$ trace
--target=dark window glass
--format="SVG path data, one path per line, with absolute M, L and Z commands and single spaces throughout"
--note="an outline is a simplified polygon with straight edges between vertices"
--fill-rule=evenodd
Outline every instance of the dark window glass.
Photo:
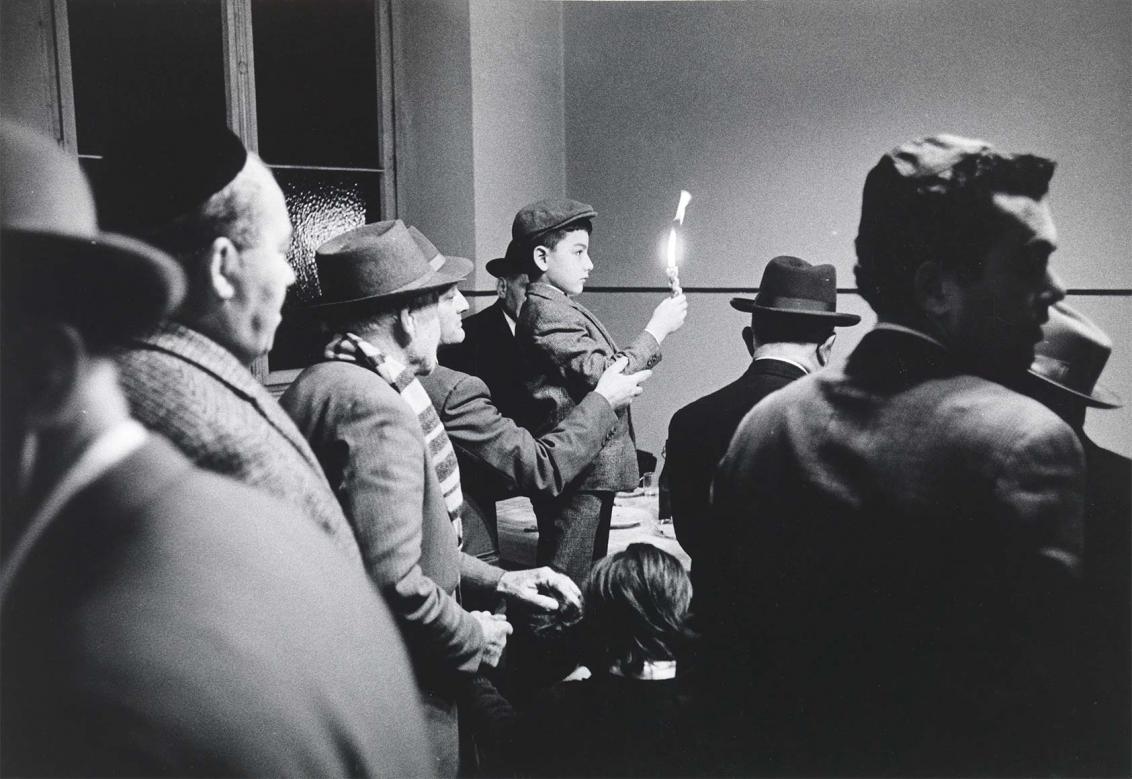
M 298 278 L 289 292 L 269 362 L 271 370 L 304 367 L 317 359 L 324 345 L 325 338 L 317 321 L 307 309 L 309 303 L 317 301 L 320 295 L 315 264 L 315 252 L 321 243 L 352 228 L 380 219 L 380 174 L 363 172 L 339 172 L 275 169 L 274 173 L 284 192 L 294 232 L 288 258 Z
M 379 168 L 378 93 L 374 0 L 252 0 L 258 126 L 260 154 L 270 164 L 337 166 Z
M 69 0 L 68 13 L 79 154 L 103 154 L 107 139 L 121 126 L 177 114 L 200 116 L 224 124 L 226 115 L 223 63 L 222 15 L 220 0 Z

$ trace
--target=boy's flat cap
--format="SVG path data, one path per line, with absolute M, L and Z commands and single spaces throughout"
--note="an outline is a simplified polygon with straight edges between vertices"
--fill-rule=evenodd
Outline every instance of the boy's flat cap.
M 530 204 L 519 210 L 514 219 L 512 229 L 512 238 L 514 242 L 527 243 L 543 234 L 566 226 L 575 221 L 596 217 L 597 213 L 590 205 L 566 198 L 548 198 Z

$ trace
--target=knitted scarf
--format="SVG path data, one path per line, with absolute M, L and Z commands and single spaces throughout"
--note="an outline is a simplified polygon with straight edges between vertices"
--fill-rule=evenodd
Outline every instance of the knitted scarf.
M 347 332 L 333 337 L 324 351 L 324 356 L 329 359 L 355 363 L 376 373 L 396 391 L 417 416 L 432 463 L 439 479 L 446 507 L 452 521 L 459 545 L 463 543 L 461 512 L 463 502 L 458 465 L 454 449 L 441 421 L 424 388 L 412 370 L 381 352 L 370 343 L 352 333 Z

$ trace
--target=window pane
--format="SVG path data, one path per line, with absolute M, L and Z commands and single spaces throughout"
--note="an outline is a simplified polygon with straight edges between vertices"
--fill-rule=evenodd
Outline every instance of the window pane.
M 68 14 L 75 99 L 78 149 L 81 154 L 103 154 L 107 138 L 119 127 L 167 115 L 190 114 L 223 124 L 226 119 L 221 0 L 68 0 Z
M 375 12 L 373 0 L 252 0 L 257 106 L 260 154 L 267 162 L 278 164 L 339 166 L 379 168 L 378 103 Z
M 380 174 L 359 172 L 349 173 L 277 169 L 274 173 L 285 195 L 294 233 L 288 257 L 298 279 L 288 294 L 282 323 L 276 335 L 275 344 L 269 358 L 270 370 L 278 370 L 305 366 L 316 360 L 325 342 L 316 320 L 306 311 L 306 305 L 320 298 L 314 254 L 321 243 L 349 229 L 380 219 Z

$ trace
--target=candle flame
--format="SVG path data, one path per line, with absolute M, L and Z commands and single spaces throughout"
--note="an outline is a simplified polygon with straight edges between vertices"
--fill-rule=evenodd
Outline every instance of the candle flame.
M 681 190 L 680 194 L 679 201 L 674 220 L 682 225 L 684 220 L 686 208 L 692 197 L 690 193 L 685 190 Z
M 675 227 L 671 227 L 667 243 L 667 250 L 666 255 L 668 268 L 676 268 L 677 240 L 677 233 Z

